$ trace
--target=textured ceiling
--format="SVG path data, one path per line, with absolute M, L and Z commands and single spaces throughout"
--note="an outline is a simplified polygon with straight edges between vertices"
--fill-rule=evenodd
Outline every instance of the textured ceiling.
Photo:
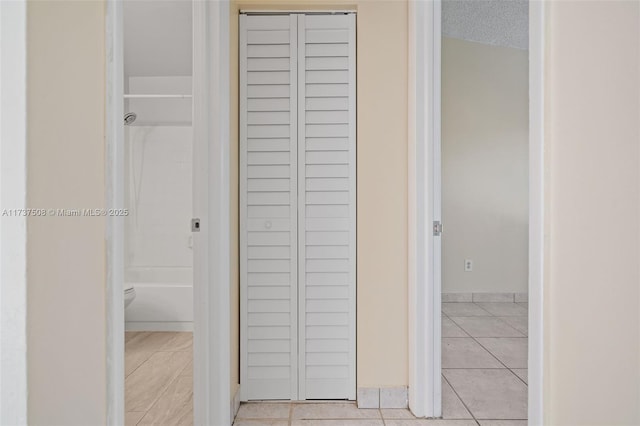
M 524 49 L 528 49 L 528 0 L 444 0 L 442 14 L 443 36 L 489 44 Z

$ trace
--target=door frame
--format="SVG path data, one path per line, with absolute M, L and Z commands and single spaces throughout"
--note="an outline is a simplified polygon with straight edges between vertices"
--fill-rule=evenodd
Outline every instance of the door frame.
M 440 181 L 441 155 L 440 147 L 441 89 L 441 0 L 427 1 L 410 1 L 409 6 L 409 158 L 409 300 L 409 407 L 416 417 L 440 417 L 442 413 L 441 364 L 441 239 L 433 235 L 434 221 L 441 221 Z M 543 425 L 543 341 L 544 211 L 544 79 L 545 2 L 531 1 L 529 5 L 529 330 L 528 367 L 528 419 L 530 425 Z
M 124 424 L 125 402 L 124 380 L 125 376 L 124 343 L 125 320 L 124 315 L 124 218 L 116 216 L 107 216 L 105 241 L 106 249 L 106 371 L 107 375 L 106 404 L 106 425 L 113 426 Z M 106 7 L 105 43 L 106 63 L 106 148 L 105 188 L 107 209 L 121 209 L 125 207 L 124 166 L 125 162 L 124 131 L 123 117 L 124 111 L 124 100 L 123 4 L 118 0 L 107 0 Z
M 192 0 L 194 38 L 193 61 L 193 97 L 194 161 L 193 216 L 200 219 L 201 231 L 194 234 L 194 425 L 230 425 L 233 419 L 231 398 L 230 367 L 231 352 L 230 329 L 231 325 L 230 310 L 230 162 L 230 68 L 230 9 L 228 0 L 208 1 Z
M 192 0 L 193 10 L 193 123 L 194 145 L 194 217 L 200 218 L 200 232 L 194 234 L 194 422 L 199 425 L 222 425 L 231 423 L 232 414 L 229 367 L 230 363 L 229 234 L 229 92 L 229 0 L 203 1 Z M 105 239 L 106 249 L 106 375 L 106 424 L 110 426 L 124 425 L 124 220 L 118 217 L 108 217 Z M 106 45 L 106 206 L 110 209 L 124 208 L 124 158 L 123 89 L 124 68 L 123 35 L 123 8 L 121 0 L 106 0 L 105 40 Z
M 434 237 L 432 227 L 439 209 L 439 203 L 436 194 L 440 161 L 434 157 L 439 149 L 439 114 L 441 15 L 441 0 L 428 1 L 409 1 L 409 100 L 408 193 L 408 275 L 409 279 L 408 298 L 409 328 L 409 408 L 416 417 L 441 417 L 441 368 L 440 364 L 441 342 L 440 281 L 436 275 L 435 259 L 440 246 L 440 238 Z
M 545 65 L 546 23 L 546 1 L 529 1 L 529 8 L 529 266 L 528 361 L 528 424 L 532 426 L 542 426 L 544 422 L 544 405 L 543 394 L 545 386 L 544 377 L 544 279 L 545 266 L 544 259 L 545 223 L 545 186 L 547 185 L 544 174 L 545 165 L 544 126 L 545 81 L 544 76 Z
M 27 182 L 27 43 L 27 2 L 23 0 L 8 2 L 0 2 L 0 73 L 2 93 L 0 112 L 0 210 L 24 210 L 28 207 L 26 198 Z M 0 328 L 2 332 L 0 344 L 1 359 L 0 372 L 0 381 L 3 385 L 0 390 L 0 424 L 23 425 L 27 424 L 27 318 L 27 282 L 26 277 L 27 219 L 25 215 L 1 216 L 0 223 L 0 279 L 2 283 L 0 301 Z

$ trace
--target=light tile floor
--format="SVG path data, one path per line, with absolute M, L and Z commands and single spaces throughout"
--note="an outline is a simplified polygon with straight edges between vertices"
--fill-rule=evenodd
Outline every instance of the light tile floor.
M 300 403 L 276 402 L 242 404 L 235 421 L 234 426 L 286 425 L 351 426 L 527 426 L 527 303 L 442 303 L 442 311 L 443 419 L 417 419 L 406 409 L 358 409 L 355 403 L 336 402 L 318 403 Z
M 472 419 L 482 426 L 513 426 L 526 425 L 527 413 L 527 311 L 528 307 L 526 303 L 443 303 L 442 364 L 443 368 L 443 419 Z
M 181 426 L 193 425 L 193 411 L 192 332 L 125 332 L 125 426 L 144 425 Z

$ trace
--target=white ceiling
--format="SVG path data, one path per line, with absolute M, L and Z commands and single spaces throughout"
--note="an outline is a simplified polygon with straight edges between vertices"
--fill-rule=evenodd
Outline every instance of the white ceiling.
M 528 0 L 444 0 L 442 14 L 443 36 L 494 45 L 524 49 L 528 49 Z
M 132 76 L 183 76 L 192 74 L 192 15 L 191 0 L 124 0 L 124 45 L 125 77 Z

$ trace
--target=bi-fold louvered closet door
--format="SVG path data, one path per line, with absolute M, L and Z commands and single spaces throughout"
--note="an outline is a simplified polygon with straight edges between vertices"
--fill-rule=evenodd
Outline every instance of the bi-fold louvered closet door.
M 240 214 L 241 324 L 241 396 L 243 400 L 270 399 L 355 399 L 356 210 L 355 14 L 285 14 L 281 15 L 240 15 Z

